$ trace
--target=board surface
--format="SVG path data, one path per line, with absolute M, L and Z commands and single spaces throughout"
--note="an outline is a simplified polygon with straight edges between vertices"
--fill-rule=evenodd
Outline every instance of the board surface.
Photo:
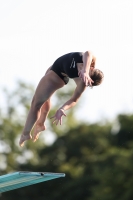
M 65 175 L 64 173 L 60 173 L 44 172 L 31 172 L 19 171 L 21 172 L 16 172 L 0 176 L 0 193 L 19 188 L 42 182 L 54 179 L 62 177 L 65 177 Z

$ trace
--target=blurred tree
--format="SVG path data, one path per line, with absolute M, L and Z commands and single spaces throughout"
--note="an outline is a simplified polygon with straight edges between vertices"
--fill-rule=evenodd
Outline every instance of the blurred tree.
M 21 133 L 27 116 L 32 98 L 35 89 L 34 89 L 33 85 L 27 84 L 21 81 L 17 82 L 16 87 L 13 91 L 9 91 L 6 89 L 3 90 L 3 94 L 5 97 L 5 104 L 0 109 L 1 110 L 0 115 L 0 163 L 1 161 L 0 170 L 0 174 L 3 174 L 9 172 L 18 170 L 18 164 L 23 163 L 29 162 L 33 164 L 34 165 L 38 164 L 38 149 L 39 149 L 46 146 L 44 139 L 41 139 L 44 137 L 40 137 L 40 138 L 34 145 L 32 141 L 27 142 L 24 148 L 20 148 L 18 144 L 20 135 Z M 70 98 L 71 90 L 69 93 L 68 91 L 69 89 L 64 92 L 64 98 L 61 98 L 63 91 L 59 91 L 54 98 L 54 102 L 56 102 L 56 109 L 55 106 L 51 112 L 51 116 L 52 115 L 59 105 L 58 101 L 59 97 L 60 99 L 61 104 L 65 98 Z M 58 127 L 53 128 L 51 123 L 53 123 L 51 121 L 47 120 L 49 124 L 49 129 L 48 131 L 46 130 L 45 132 L 49 132 L 49 130 L 52 132 L 57 135 L 58 131 L 63 132 L 59 129 L 64 127 L 62 127 L 58 128 Z M 66 119 L 72 118 L 71 116 L 72 112 L 70 112 L 69 117 Z M 74 121 L 71 120 L 71 126 L 73 125 Z M 65 126 L 66 129 L 68 127 L 66 126 Z
M 66 177 L 30 186 L 7 192 L 2 194 L 1 200 L 14 200 L 14 198 L 21 200 L 37 199 L 58 200 L 81 200 L 96 200 L 100 199 L 105 200 L 112 200 L 116 199 L 129 200 L 133 199 L 133 190 L 132 192 L 133 176 L 132 168 L 133 164 L 133 150 L 132 125 L 133 115 L 118 115 L 118 121 L 119 127 L 115 135 L 113 131 L 113 124 L 106 123 L 105 125 L 95 124 L 80 124 L 73 115 L 72 110 L 67 112 L 67 116 L 64 120 L 63 126 L 56 126 L 51 124 L 51 121 L 48 120 L 49 126 L 49 130 L 57 134 L 57 138 L 53 144 L 49 146 L 42 139 L 44 134 L 42 134 L 37 142 L 33 144 L 31 141 L 27 142 L 24 148 L 19 148 L 18 143 L 18 136 L 20 135 L 26 117 L 33 92 L 32 88 L 20 82 L 17 90 L 18 92 L 7 95 L 9 99 L 7 102 L 7 110 L 5 115 L 1 115 L 0 132 L 0 152 L 0 170 L 1 174 L 7 173 L 13 171 L 17 171 L 22 170 L 27 171 L 42 171 L 61 172 L 66 173 Z M 70 97 L 72 90 L 66 91 L 59 90 L 54 99 L 55 104 L 50 114 L 51 116 L 57 108 Z M 22 116 L 18 110 L 20 106 L 24 107 Z M 14 97 L 14 101 L 10 101 L 12 97 Z
M 17 86 L 14 91 L 10 92 L 6 89 L 4 89 L 3 95 L 5 95 L 5 104 L 4 108 L 1 108 L 0 130 L 0 163 L 1 161 L 0 170 L 0 174 L 3 174 L 9 172 L 18 170 L 18 164 L 21 163 L 31 162 L 36 163 L 37 161 L 37 151 L 40 147 L 40 145 L 45 145 L 39 140 L 38 145 L 34 144 L 34 149 L 30 142 L 26 144 L 24 148 L 20 148 L 18 144 L 20 135 L 25 122 L 26 116 L 28 112 L 31 99 L 33 95 L 33 86 L 28 84 L 29 85 L 22 83 L 24 82 L 18 81 Z
M 14 191 L 9 192 L 5 194 L 11 196 L 15 193 L 15 197 L 20 199 L 24 199 L 28 197 L 32 198 L 33 200 L 37 198 L 41 200 L 45 198 L 49 200 L 55 199 L 70 199 L 68 200 L 77 199 L 89 199 L 91 195 L 92 188 L 96 185 L 97 181 L 93 174 L 97 160 L 98 155 L 103 154 L 109 148 L 108 133 L 110 129 L 109 125 L 103 127 L 96 124 L 88 126 L 84 124 L 74 128 L 70 132 L 65 132 L 65 136 L 60 136 L 54 143 L 53 145 L 46 148 L 40 149 L 38 152 L 40 158 L 39 165 L 34 166 L 28 163 L 28 165 L 20 165 L 21 170 L 26 170 L 27 168 L 32 171 L 41 171 L 64 172 L 67 174 L 66 178 L 58 179 L 52 181 L 31 186 Z M 49 191 L 51 187 L 52 192 Z
M 133 146 L 133 115 L 122 115 L 122 114 L 118 116 L 118 123 L 120 124 L 120 128 L 117 134 L 116 135 L 116 145 L 120 146 L 121 147 L 129 148 Z

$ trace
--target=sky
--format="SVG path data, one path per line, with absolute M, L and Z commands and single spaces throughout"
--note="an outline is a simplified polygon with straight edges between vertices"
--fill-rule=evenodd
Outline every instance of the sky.
M 76 51 L 83 52 L 90 50 L 93 52 L 97 59 L 96 67 L 104 72 L 104 80 L 101 85 L 92 89 L 87 88 L 82 97 L 75 112 L 76 116 L 80 119 L 88 122 L 93 122 L 110 120 L 114 120 L 117 115 L 121 113 L 129 114 L 133 114 L 133 91 L 132 87 L 133 83 L 133 61 L 132 57 L 133 49 L 133 7 L 132 0 L 48 0 L 5 0 L 7 1 L 0 0 L 0 92 L 4 86 L 5 87 L 12 91 L 16 84 L 16 81 L 20 79 L 27 83 L 31 83 L 36 87 L 39 81 L 49 66 L 60 56 L 66 53 Z M 1 108 L 4 103 L 4 98 L 1 92 L 0 104 Z M 68 86 L 65 86 L 64 90 L 68 90 Z

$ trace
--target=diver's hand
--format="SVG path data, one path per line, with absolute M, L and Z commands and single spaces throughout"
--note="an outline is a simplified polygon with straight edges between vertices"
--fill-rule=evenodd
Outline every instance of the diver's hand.
M 60 109 L 56 111 L 55 115 L 50 118 L 51 119 L 53 119 L 53 125 L 55 123 L 57 126 L 59 122 L 60 125 L 62 125 L 62 117 L 67 115 L 65 114 L 63 109 Z
M 85 84 L 87 87 L 88 85 L 91 86 L 93 85 L 91 84 L 95 82 L 90 78 L 89 73 L 84 71 L 85 70 L 80 70 L 78 74 L 80 78 Z

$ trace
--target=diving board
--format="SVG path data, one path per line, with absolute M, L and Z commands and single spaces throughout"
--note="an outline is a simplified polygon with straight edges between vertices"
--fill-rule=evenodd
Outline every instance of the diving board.
M 50 180 L 62 177 L 65 177 L 65 174 L 63 173 L 59 173 L 43 172 L 31 172 L 19 171 L 21 172 L 16 172 L 0 176 L 0 193 L 16 189 L 38 183 Z

